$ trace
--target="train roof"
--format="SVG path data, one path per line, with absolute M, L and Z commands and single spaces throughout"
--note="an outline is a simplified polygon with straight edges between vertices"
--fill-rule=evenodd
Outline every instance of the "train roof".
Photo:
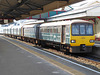
M 24 25 L 23 28 L 32 27 L 36 26 L 38 24 L 35 24 L 31 25 Z
M 21 28 L 22 26 L 23 25 L 15 26 L 15 25 L 10 28 Z
M 6 28 L 9 29 L 13 27 L 13 25 L 11 25 Z
M 81 20 L 77 19 L 78 20 L 73 20 L 63 21 L 51 22 L 41 24 L 40 27 L 43 26 L 56 26 L 67 25 L 71 25 L 73 23 L 92 23 L 90 22 L 85 20 Z
M 28 20 L 23 23 L 25 25 L 35 24 L 42 23 L 45 21 L 43 20 Z

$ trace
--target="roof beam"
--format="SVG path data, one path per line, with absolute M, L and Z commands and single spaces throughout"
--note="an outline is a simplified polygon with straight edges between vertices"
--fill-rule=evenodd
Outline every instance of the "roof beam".
M 29 17 L 29 15 L 21 15 L 21 18 L 25 18 Z
M 9 19 L 13 18 L 14 19 L 16 17 L 9 15 L 10 16 L 6 15 L 8 16 L 3 17 L 5 16 L 0 16 L 0 18 L 5 19 Z
M 8 0 L 6 0 L 7 4 L 9 4 L 9 6 L 11 6 Z
M 21 1 L 23 2 L 19 3 L 13 7 L 8 11 L 4 14 L 8 14 L 17 8 L 22 5 L 29 0 L 23 0 Z
M 43 10 L 43 6 L 41 6 L 35 3 L 30 3 L 32 2 L 28 3 L 24 3 L 27 5 L 31 7 L 31 6 L 41 9 L 39 10 Z
M 10 6 L 3 4 L 0 3 L 0 6 L 4 6 L 8 8 L 10 7 Z
M 30 9 L 22 8 L 18 8 L 14 10 L 25 11 L 30 11 Z
M 8 15 L 13 17 L 15 18 L 16 17 L 22 17 L 20 15 L 22 14 L 18 13 L 15 13 L 11 12 L 10 14 L 6 15 L 7 17 Z
M 65 1 L 69 2 L 69 0 L 49 0 L 52 1 Z

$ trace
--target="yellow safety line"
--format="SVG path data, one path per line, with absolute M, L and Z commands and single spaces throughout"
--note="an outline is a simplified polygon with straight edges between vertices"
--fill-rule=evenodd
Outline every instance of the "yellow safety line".
M 15 45 L 16 46 L 17 46 L 26 51 L 36 56 L 38 56 L 38 57 L 43 59 L 54 65 L 59 68 L 73 75 L 84 75 L 84 74 L 74 69 L 67 66 L 56 61 L 45 56 L 34 51 L 28 48 L 21 45 L 19 45 L 16 43 L 10 41 L 4 38 L 1 38 Z

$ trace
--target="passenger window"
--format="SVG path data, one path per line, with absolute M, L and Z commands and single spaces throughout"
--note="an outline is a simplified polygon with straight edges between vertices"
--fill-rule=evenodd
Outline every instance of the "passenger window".
M 50 33 L 52 33 L 52 28 L 50 28 Z
M 66 26 L 66 35 L 69 35 L 69 26 Z
M 44 29 L 40 28 L 40 31 L 43 32 L 43 30 Z
M 60 27 L 59 26 L 55 26 L 54 28 L 53 26 L 53 32 L 56 33 L 60 33 Z
M 52 33 L 52 27 L 49 27 L 49 33 Z
M 59 25 L 58 29 L 58 33 L 62 32 L 61 31 L 61 27 Z

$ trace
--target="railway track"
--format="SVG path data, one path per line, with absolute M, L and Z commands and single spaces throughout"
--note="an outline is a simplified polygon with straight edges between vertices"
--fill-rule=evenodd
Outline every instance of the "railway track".
M 88 56 L 84 56 L 83 54 L 83 56 L 76 54 L 69 54 L 67 55 L 63 52 L 58 51 L 50 49 L 44 49 L 47 51 L 55 54 L 65 58 L 74 60 L 81 63 L 88 65 L 90 65 L 99 69 L 100 69 L 100 58 L 98 61 L 96 57 L 95 59 L 93 56 L 93 58 L 89 56 L 88 58 Z
M 70 53 L 66 55 L 66 53 L 62 51 L 59 51 L 55 49 L 46 47 L 44 48 L 40 46 L 39 45 L 32 44 L 32 43 L 19 40 L 17 41 L 20 41 L 26 44 L 33 46 L 33 45 L 37 48 L 41 48 L 40 49 L 42 48 L 42 50 L 49 52 L 62 57 L 68 59 L 73 60 L 71 61 L 76 61 L 76 62 L 84 64 L 89 66 L 90 65 L 92 67 L 96 67 L 100 72 L 100 59 L 99 59 L 95 57 L 93 57 L 87 54 L 70 54 Z

